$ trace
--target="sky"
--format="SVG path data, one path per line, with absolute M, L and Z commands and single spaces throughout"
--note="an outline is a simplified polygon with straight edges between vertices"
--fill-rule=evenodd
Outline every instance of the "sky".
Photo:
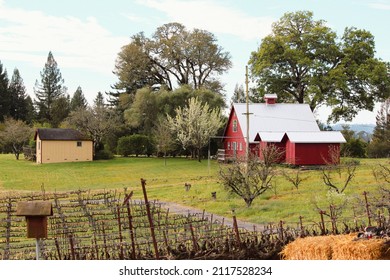
M 79 85 L 90 104 L 100 90 L 102 93 L 110 91 L 112 85 L 118 81 L 113 72 L 117 55 L 123 46 L 129 43 L 132 35 L 142 32 L 150 38 L 158 26 L 171 22 L 180 22 L 190 30 L 194 28 L 204 29 L 214 34 L 220 46 L 231 55 L 233 67 L 220 78 L 225 86 L 225 93 L 229 102 L 236 84 L 245 85 L 245 69 L 251 53 L 257 50 L 263 38 L 271 32 L 271 25 L 287 12 L 306 10 L 313 12 L 315 20 L 322 20 L 341 37 L 345 27 L 354 27 L 370 31 L 375 38 L 376 48 L 376 57 L 390 62 L 390 38 L 388 30 L 390 23 L 390 0 L 328 0 L 324 1 L 316 0 L 186 0 L 81 0 L 54 1 L 50 0 L 0 0 L 0 61 L 6 69 L 10 79 L 15 68 L 19 70 L 29 95 L 35 99 L 34 88 L 36 80 L 40 81 L 40 73 L 43 69 L 49 52 L 52 52 L 63 77 L 71 97 Z M 363 111 L 354 119 L 352 123 L 374 124 L 378 105 L 373 112 Z M 320 120 L 325 121 L 330 111 L 326 108 L 320 108 L 316 113 Z

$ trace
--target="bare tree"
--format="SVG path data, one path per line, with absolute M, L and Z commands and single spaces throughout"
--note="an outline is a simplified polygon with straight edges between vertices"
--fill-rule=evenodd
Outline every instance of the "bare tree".
M 296 172 L 289 172 L 283 171 L 283 177 L 296 188 L 297 191 L 299 187 L 302 182 L 308 179 L 308 177 L 303 177 L 302 178 L 301 173 L 299 168 Z
M 248 159 L 244 161 L 237 161 L 226 167 L 221 167 L 219 173 L 222 183 L 227 190 L 241 197 L 245 202 L 248 208 L 250 207 L 254 199 L 259 196 L 272 187 L 272 181 L 275 175 L 275 163 L 277 163 L 281 156 L 281 152 L 275 145 L 270 145 L 260 150 L 262 156 L 260 160 L 256 155 L 250 154 Z
M 5 145 L 9 145 L 17 160 L 19 159 L 19 154 L 23 151 L 23 146 L 27 144 L 33 132 L 32 128 L 22 121 L 18 120 L 15 120 L 11 118 L 6 118 L 4 122 L 4 130 L 0 132 L 0 142 Z
M 334 190 L 338 193 L 343 193 L 348 186 L 350 184 L 356 173 L 356 169 L 358 164 L 355 160 L 349 160 L 342 164 L 336 166 L 334 165 L 328 165 L 322 168 L 322 178 L 325 185 Z

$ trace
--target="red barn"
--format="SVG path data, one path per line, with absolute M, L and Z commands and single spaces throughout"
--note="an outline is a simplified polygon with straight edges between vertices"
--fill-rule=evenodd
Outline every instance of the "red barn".
M 278 147 L 283 151 L 283 155 L 280 161 L 295 165 L 320 165 L 339 160 L 339 155 L 340 143 L 345 143 L 345 139 L 339 131 L 320 131 L 314 116 L 308 104 L 276 103 L 276 95 L 265 95 L 266 103 L 249 104 L 249 145 L 251 153 L 260 155 L 260 149 L 268 145 L 274 145 Z M 236 158 L 245 155 L 247 139 L 246 140 L 247 122 L 247 107 L 245 103 L 234 103 L 231 109 L 223 140 L 226 157 Z M 333 156 L 335 152 L 338 153 L 336 158 Z

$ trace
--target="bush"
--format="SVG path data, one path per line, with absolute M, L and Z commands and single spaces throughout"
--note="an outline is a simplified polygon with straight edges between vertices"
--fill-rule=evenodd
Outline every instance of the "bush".
M 155 149 L 152 140 L 147 136 L 146 135 L 134 134 L 135 135 L 121 137 L 118 141 L 117 152 L 118 154 L 126 157 L 132 154 L 135 154 L 136 156 L 141 155 L 145 155 L 149 156 L 154 153 Z
M 94 160 L 107 160 L 112 159 L 114 158 L 114 154 L 111 151 L 107 150 L 100 150 L 95 153 Z

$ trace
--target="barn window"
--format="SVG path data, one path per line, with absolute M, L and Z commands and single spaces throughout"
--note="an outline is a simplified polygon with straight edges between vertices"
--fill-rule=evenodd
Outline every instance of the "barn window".
M 237 132 L 237 120 L 233 120 L 233 132 Z
M 237 142 L 233 142 L 233 150 L 236 151 L 237 149 Z
M 239 150 L 242 151 L 242 142 L 240 142 L 239 145 Z
M 230 150 L 230 142 L 227 142 L 227 150 Z
M 77 147 L 82 147 L 82 141 L 77 141 Z

